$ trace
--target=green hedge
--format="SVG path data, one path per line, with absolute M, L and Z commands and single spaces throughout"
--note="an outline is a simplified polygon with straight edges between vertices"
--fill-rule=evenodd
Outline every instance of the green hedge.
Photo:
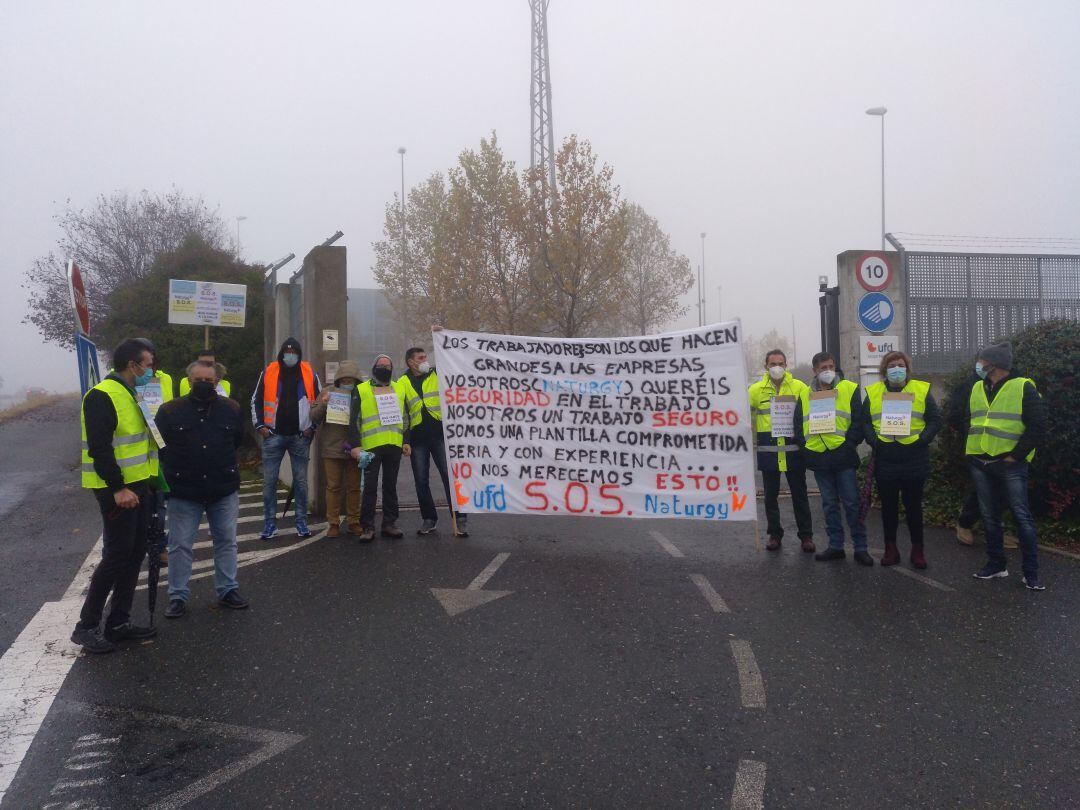
M 1048 320 L 1030 327 L 1011 338 L 1014 352 L 1013 374 L 1032 378 L 1043 398 L 1047 414 L 1047 440 L 1039 450 L 1032 465 L 1030 494 L 1032 509 L 1040 525 L 1040 540 L 1080 544 L 1080 387 L 1077 383 L 1077 365 L 1080 361 L 1080 323 L 1070 320 Z M 946 379 L 946 395 L 942 404 L 943 428 L 934 445 L 932 473 L 924 505 L 927 523 L 954 523 L 970 480 L 964 457 L 966 426 L 964 422 L 965 404 L 975 380 L 973 357 L 971 363 L 958 369 Z

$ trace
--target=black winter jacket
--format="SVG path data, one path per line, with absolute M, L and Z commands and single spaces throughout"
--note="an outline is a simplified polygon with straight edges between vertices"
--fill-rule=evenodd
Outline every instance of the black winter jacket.
M 173 497 L 207 504 L 237 492 L 240 483 L 236 451 L 243 439 L 243 417 L 239 403 L 219 395 L 206 404 L 189 395 L 166 402 L 159 409 L 155 420 L 166 445 L 160 454 L 165 476 Z

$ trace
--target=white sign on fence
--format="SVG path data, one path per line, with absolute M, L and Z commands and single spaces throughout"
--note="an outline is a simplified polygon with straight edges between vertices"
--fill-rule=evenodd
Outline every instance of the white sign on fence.
M 235 327 L 243 327 L 245 323 L 246 301 L 246 286 L 239 284 L 170 279 L 169 293 L 168 323 L 177 324 Z
M 447 331 L 432 334 L 442 388 L 443 423 L 456 505 L 462 512 L 577 515 L 750 521 L 756 518 L 752 436 L 740 323 L 736 321 L 660 335 L 618 338 L 552 339 Z

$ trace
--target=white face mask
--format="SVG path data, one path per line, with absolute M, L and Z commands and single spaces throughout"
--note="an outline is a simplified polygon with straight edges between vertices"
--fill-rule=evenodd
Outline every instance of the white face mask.
M 431 366 L 428 361 L 424 361 L 418 365 L 418 371 L 422 374 L 427 374 L 431 370 Z
M 818 380 L 823 384 L 830 385 L 836 380 L 836 372 L 833 370 L 825 370 L 818 373 Z
M 778 381 L 784 378 L 786 370 L 783 366 L 775 365 L 769 367 L 768 372 L 770 377 L 774 380 Z

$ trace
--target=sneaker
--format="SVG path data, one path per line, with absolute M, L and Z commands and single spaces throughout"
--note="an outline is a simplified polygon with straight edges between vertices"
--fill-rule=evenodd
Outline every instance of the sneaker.
M 277 531 L 276 525 L 273 521 L 268 523 L 264 523 L 264 528 L 258 539 L 265 541 L 271 540 L 275 536 Z
M 363 527 L 359 534 L 358 538 L 361 543 L 371 543 L 374 539 L 374 531 L 373 527 Z
M 874 561 L 871 555 L 866 550 L 854 551 L 853 558 L 856 563 L 864 566 L 871 567 L 874 565 Z
M 326 538 L 335 538 L 339 537 L 340 533 L 340 528 L 339 524 L 331 524 L 328 528 L 326 532 Z
M 106 628 L 104 634 L 105 638 L 109 641 L 115 643 L 129 641 L 137 641 L 149 639 L 157 635 L 157 631 L 156 627 L 134 625 L 133 623 L 129 622 L 111 628 Z
M 815 560 L 820 561 L 833 561 L 846 559 L 846 554 L 844 550 L 830 547 L 823 551 L 815 554 Z
M 249 602 L 241 596 L 238 589 L 234 588 L 226 593 L 225 595 L 219 598 L 218 602 L 221 606 L 237 610 L 249 608 Z
M 297 536 L 303 539 L 310 538 L 312 534 L 305 521 L 297 520 L 295 525 Z
M 1039 579 L 1037 574 L 1033 575 L 1024 575 L 1022 580 L 1027 589 L 1035 591 L 1043 591 L 1046 589 Z
M 88 653 L 97 654 L 109 653 L 116 650 L 115 644 L 108 640 L 96 629 L 85 629 L 76 627 L 71 637 L 71 641 L 76 644 L 81 646 L 84 651 Z
M 417 531 L 417 535 L 427 535 L 436 531 L 437 525 L 437 521 L 424 519 L 422 525 Z
M 956 527 L 956 538 L 959 543 L 968 546 L 972 546 L 975 541 L 975 533 L 973 529 L 959 526 Z
M 976 579 L 988 580 L 995 578 L 1003 578 L 1008 576 L 1008 571 L 1005 564 L 990 561 L 978 572 L 973 575 Z
M 172 619 L 182 617 L 186 612 L 186 602 L 181 599 L 174 599 L 170 601 L 164 613 L 165 618 Z
M 381 536 L 391 539 L 399 539 L 403 537 L 403 533 L 395 524 L 391 523 L 389 524 L 384 524 L 381 529 Z
M 772 551 L 776 551 L 780 550 L 781 546 L 781 538 L 775 537 L 770 536 L 766 545 L 766 550 Z

